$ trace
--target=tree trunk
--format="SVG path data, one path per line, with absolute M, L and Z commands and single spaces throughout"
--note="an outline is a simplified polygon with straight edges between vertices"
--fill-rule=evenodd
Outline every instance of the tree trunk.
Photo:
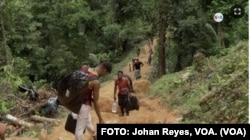
M 217 28 L 217 30 L 218 34 L 217 32 L 218 36 L 218 43 L 221 47 L 225 48 L 225 44 L 223 38 L 223 34 L 222 30 L 221 23 L 218 23 Z
M 2 46 L 4 50 L 4 54 L 5 52 L 4 56 L 4 60 L 3 64 L 1 64 L 1 61 L 0 64 L 3 65 L 7 65 L 9 62 L 9 60 L 8 53 L 9 55 L 6 41 L 5 30 L 4 24 L 3 13 L 3 7 L 1 4 L 0 9 L 0 20 L 2 35 Z
M 165 53 L 165 40 L 166 24 L 166 18 L 164 14 L 162 12 L 160 16 L 160 21 L 159 36 L 159 45 L 157 49 L 158 51 L 158 77 L 160 77 L 166 74 L 166 68 Z
M 34 124 L 32 123 L 27 122 L 18 118 L 16 118 L 16 117 L 9 114 L 7 114 L 6 117 L 6 119 L 12 122 L 20 125 L 26 127 L 30 128 L 34 126 Z
M 34 105 L 30 107 L 29 107 L 28 111 L 27 111 L 23 113 L 18 115 L 18 117 L 19 117 L 30 114 L 31 112 L 39 109 L 47 105 L 47 100 L 45 100 L 40 103 Z
M 58 125 L 60 121 L 61 120 L 57 120 L 52 118 L 48 118 L 36 115 L 31 115 L 30 119 L 31 118 L 33 120 L 43 122 L 49 122 L 55 125 Z
M 181 61 L 181 56 L 180 52 L 177 56 L 177 60 L 176 65 L 174 71 L 174 72 L 178 72 L 182 70 Z
M 122 51 L 125 52 L 127 51 L 128 45 L 128 40 L 127 39 L 124 41 L 122 41 Z

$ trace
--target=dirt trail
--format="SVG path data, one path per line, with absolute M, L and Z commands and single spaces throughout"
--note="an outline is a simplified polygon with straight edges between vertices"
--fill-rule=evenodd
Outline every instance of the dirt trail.
M 151 70 L 151 66 L 147 64 L 148 52 L 148 45 L 145 45 L 141 48 L 146 50 L 141 52 L 139 58 L 144 64 L 141 71 L 142 79 L 139 80 L 135 80 L 133 73 L 129 71 L 129 64 L 123 68 L 124 73 L 130 75 L 133 81 L 134 88 L 136 92 L 136 96 L 138 97 L 140 105 L 139 111 L 135 110 L 130 112 L 130 116 L 119 117 L 120 112 L 116 113 L 111 113 L 111 106 L 113 101 L 113 97 L 114 81 L 110 81 L 106 83 L 105 82 L 101 88 L 100 94 L 101 93 L 100 97 L 101 111 L 105 123 L 139 123 L 137 124 L 144 123 L 178 123 L 179 118 L 178 115 L 178 111 L 167 110 L 169 108 L 165 105 L 163 105 L 160 99 L 149 99 L 144 96 L 151 82 L 147 80 L 149 74 Z M 54 127 L 52 133 L 48 135 L 48 140 L 56 140 L 61 137 L 65 140 L 74 140 L 74 135 L 64 130 L 64 126 L 65 120 L 62 120 L 62 123 L 58 126 Z M 39 138 L 22 138 L 7 138 L 7 140 L 46 140 Z M 91 111 L 94 125 L 99 121 L 95 113 L 94 108 Z M 84 134 L 84 140 L 91 140 L 90 134 L 88 132 Z M 154 40 L 153 45 L 153 50 L 156 44 L 156 40 Z M 114 77 L 115 79 L 115 74 Z

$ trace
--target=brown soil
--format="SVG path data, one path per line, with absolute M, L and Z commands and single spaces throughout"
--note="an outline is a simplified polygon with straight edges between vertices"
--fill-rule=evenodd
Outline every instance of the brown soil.
M 138 80 L 135 80 L 133 73 L 129 71 L 129 64 L 123 68 L 124 73 L 130 75 L 133 81 L 134 88 L 136 92 L 135 95 L 139 98 L 140 107 L 139 111 L 135 110 L 130 112 L 130 116 L 120 117 L 119 114 L 121 112 L 113 113 L 111 111 L 111 106 L 113 101 L 113 97 L 114 81 L 110 81 L 106 83 L 104 83 L 101 89 L 100 94 L 101 92 L 100 98 L 101 112 L 105 123 L 139 123 L 137 124 L 144 123 L 178 123 L 180 118 L 177 110 L 169 110 L 167 105 L 162 103 L 160 99 L 148 99 L 145 95 L 150 84 L 150 81 L 147 80 L 151 70 L 152 66 L 147 64 L 148 52 L 148 46 L 146 45 L 142 47 L 145 49 L 145 52 L 140 55 L 139 58 L 144 64 L 141 71 L 142 75 L 142 79 Z M 47 135 L 47 139 L 40 135 L 40 138 L 28 138 L 14 137 L 8 138 L 5 140 L 58 140 L 59 136 L 64 140 L 75 140 L 74 135 L 64 130 L 64 124 L 65 120 L 62 120 L 61 124 L 53 128 L 53 132 Z M 94 124 L 98 123 L 98 119 L 95 113 L 94 109 L 92 109 L 92 116 Z M 88 132 L 84 134 L 84 140 L 91 140 L 90 134 Z M 154 40 L 153 49 L 156 44 L 156 40 Z M 40 134 L 42 135 L 42 130 Z

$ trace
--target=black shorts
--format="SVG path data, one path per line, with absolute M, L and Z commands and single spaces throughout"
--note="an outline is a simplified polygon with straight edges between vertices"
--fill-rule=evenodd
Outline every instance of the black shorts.
M 128 94 L 118 94 L 118 105 L 121 107 L 127 107 L 128 105 Z

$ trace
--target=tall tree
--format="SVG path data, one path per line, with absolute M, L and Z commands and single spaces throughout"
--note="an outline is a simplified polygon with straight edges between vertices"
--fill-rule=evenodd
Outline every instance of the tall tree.
M 117 37 L 116 36 L 118 46 L 115 47 L 117 47 L 123 51 L 127 51 L 133 47 L 133 43 L 138 39 L 138 36 L 142 36 L 143 33 L 145 33 L 144 23 L 141 21 L 142 17 L 140 14 L 140 10 L 142 6 L 143 1 L 133 0 L 111 0 L 109 3 L 110 9 L 111 9 L 110 13 L 112 14 L 111 23 L 112 26 L 119 30 Z
M 9 64 L 9 55 L 8 57 L 9 52 L 8 47 L 6 41 L 6 37 L 5 33 L 6 35 L 4 20 L 3 10 L 5 3 L 4 1 L 0 3 L 0 20 L 1 28 L 0 26 L 2 39 L 1 41 L 2 43 L 0 51 L 1 50 L 2 50 L 1 53 L 3 54 L 1 54 L 3 58 L 0 58 L 1 59 L 0 62 L 0 66 Z
M 158 52 L 158 71 L 157 76 L 160 77 L 166 74 L 166 66 L 165 49 L 165 45 L 166 37 L 165 39 L 167 24 L 167 12 L 169 11 L 165 9 L 168 9 L 168 1 L 166 0 L 160 0 L 158 1 L 157 2 L 157 9 L 159 10 L 158 13 L 158 37 L 159 37 L 157 50 Z

